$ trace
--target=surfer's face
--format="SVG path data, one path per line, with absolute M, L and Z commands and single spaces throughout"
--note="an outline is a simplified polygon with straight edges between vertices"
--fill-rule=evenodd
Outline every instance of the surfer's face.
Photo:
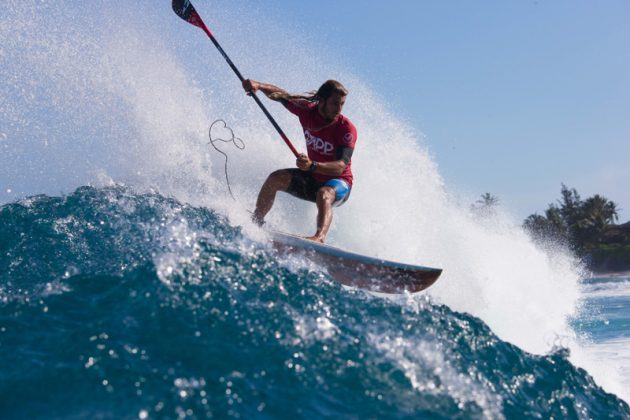
M 341 113 L 343 107 L 345 103 L 346 97 L 341 95 L 337 93 L 333 93 L 332 95 L 325 100 L 321 106 L 320 111 L 323 117 L 331 121 L 336 119 Z

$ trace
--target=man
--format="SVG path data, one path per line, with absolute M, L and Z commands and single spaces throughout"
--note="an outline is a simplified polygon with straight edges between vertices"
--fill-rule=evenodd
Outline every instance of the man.
M 316 234 L 306 238 L 323 244 L 332 221 L 332 207 L 341 205 L 348 199 L 352 187 L 353 179 L 351 168 L 351 159 L 357 138 L 356 128 L 346 117 L 341 114 L 348 92 L 341 83 L 329 79 L 313 94 L 309 96 L 291 95 L 282 89 L 276 86 L 248 79 L 243 82 L 244 89 L 248 92 L 262 91 L 270 99 L 281 102 L 290 112 L 298 116 L 304 132 L 308 154 L 300 154 L 296 161 L 296 168 L 278 170 L 269 175 L 259 193 L 253 218 L 256 223 L 263 225 L 265 215 L 271 210 L 277 191 L 286 192 L 296 197 L 316 203 L 318 211 Z

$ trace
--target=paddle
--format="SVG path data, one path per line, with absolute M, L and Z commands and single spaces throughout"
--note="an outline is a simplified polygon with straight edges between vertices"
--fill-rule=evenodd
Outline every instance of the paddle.
M 189 0 L 172 0 L 172 8 L 177 15 L 189 23 L 202 29 L 207 35 L 219 51 L 231 68 L 242 82 L 245 80 L 237 68 L 225 52 L 201 18 Z M 292 152 L 296 158 L 300 155 L 291 142 L 254 92 L 250 92 L 250 94 L 262 110 Z

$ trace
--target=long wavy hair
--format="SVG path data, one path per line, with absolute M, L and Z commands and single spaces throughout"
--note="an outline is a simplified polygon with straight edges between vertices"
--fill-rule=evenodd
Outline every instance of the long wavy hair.
M 314 103 L 319 103 L 320 101 L 324 101 L 336 93 L 343 97 L 348 95 L 348 91 L 340 82 L 331 79 L 323 83 L 317 91 L 313 91 L 302 95 L 293 95 L 286 92 L 276 92 L 269 96 L 271 99 L 300 100 L 305 100 Z

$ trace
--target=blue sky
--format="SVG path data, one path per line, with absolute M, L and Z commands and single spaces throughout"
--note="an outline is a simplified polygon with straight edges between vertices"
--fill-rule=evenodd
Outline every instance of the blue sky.
M 384 100 L 401 119 L 426 134 L 426 143 L 450 191 L 470 200 L 488 191 L 498 197 L 505 208 L 521 219 L 534 212 L 540 212 L 559 198 L 561 183 L 578 190 L 583 198 L 599 193 L 619 204 L 621 221 L 630 221 L 630 76 L 630 1 L 612 0 L 597 2 L 577 0 L 539 1 L 332 1 L 254 0 L 239 2 L 212 0 L 194 0 L 205 20 L 228 49 L 246 77 L 262 77 L 252 70 L 252 63 L 274 58 L 274 44 L 267 51 L 243 49 L 237 42 L 257 36 L 255 30 L 268 22 L 271 41 L 277 36 L 295 36 L 301 45 L 312 47 L 314 56 L 356 75 Z M 0 190 L 0 203 L 27 194 L 57 191 L 58 179 L 39 168 L 37 150 L 43 153 L 41 160 L 56 165 L 47 148 L 21 153 L 27 143 L 12 143 L 12 134 L 0 126 L 0 147 L 15 146 L 14 152 L 36 170 L 11 178 L 11 185 Z M 167 40 L 169 30 L 192 34 L 170 11 L 169 1 L 159 4 L 145 0 L 146 7 L 139 7 L 146 20 L 151 22 L 150 10 L 170 23 L 156 30 Z M 59 48 L 65 44 L 61 30 L 24 34 L 32 51 L 51 42 Z M 72 18 L 71 9 L 38 2 L 34 7 L 56 27 Z M 189 42 L 203 45 L 203 58 L 217 60 L 233 90 L 236 85 L 233 76 L 200 32 Z M 16 39 L 0 47 L 3 51 L 31 63 Z M 19 71 L 7 75 L 24 82 L 28 91 L 33 83 Z M 8 8 L 18 31 L 21 25 L 16 4 Z M 21 85 L 6 78 L 5 98 Z M 21 103 L 3 102 L 0 94 L 0 107 L 20 108 Z M 282 86 L 286 81 L 279 70 L 276 80 L 265 80 Z M 77 28 L 66 29 L 83 35 L 82 20 L 77 19 Z M 62 128 L 72 124 L 72 119 L 63 118 Z M 204 61 L 189 54 L 188 59 L 195 63 Z M 86 23 L 97 19 L 87 13 Z M 52 126 L 38 122 L 46 131 Z M 256 25 L 247 25 L 255 15 Z M 248 62 L 246 54 L 257 58 Z M 317 86 L 303 86 L 304 91 Z
M 519 218 L 542 210 L 559 198 L 561 183 L 578 190 L 584 199 L 599 192 L 620 206 L 620 221 L 630 220 L 630 77 L 630 1 L 591 2 L 587 1 L 454 2 L 446 1 L 341 2 L 325 0 L 310 2 L 275 0 L 252 5 L 277 22 L 285 22 L 289 28 L 307 35 L 319 49 L 318 54 L 325 54 L 363 79 L 405 120 L 426 135 L 426 142 L 448 185 L 466 194 L 478 195 L 489 192 L 499 197 L 503 205 Z

